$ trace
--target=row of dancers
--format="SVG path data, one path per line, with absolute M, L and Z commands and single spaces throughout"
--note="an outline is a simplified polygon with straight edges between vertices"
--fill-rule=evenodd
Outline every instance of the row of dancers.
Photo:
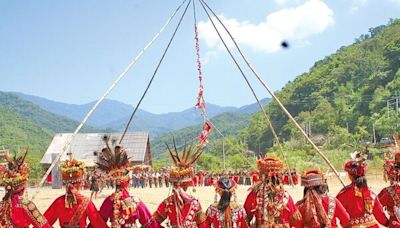
M 202 153 L 203 145 L 185 147 L 183 151 L 169 150 L 175 168 L 169 170 L 169 181 L 172 187 L 172 194 L 162 201 L 155 212 L 151 214 L 146 206 L 138 197 L 130 195 L 127 189 L 130 183 L 129 162 L 126 151 L 121 145 L 111 145 L 107 138 L 96 168 L 106 173 L 115 183 L 115 192 L 106 198 L 98 211 L 91 200 L 80 193 L 81 186 L 85 179 L 85 164 L 72 158 L 61 163 L 60 167 L 66 193 L 55 200 L 42 215 L 33 202 L 23 197 L 29 174 L 29 167 L 25 161 L 25 157 L 11 157 L 7 154 L 2 154 L 6 162 L 0 166 L 0 185 L 5 187 L 6 193 L 0 204 L 0 227 L 52 227 L 58 220 L 60 227 L 69 228 L 96 227 L 100 228 L 107 227 L 122 228 L 137 227 L 138 222 L 143 227 L 177 227 L 181 228 L 208 227 L 244 227 L 338 227 L 339 222 L 342 227 L 379 227 L 379 224 L 386 227 L 400 227 L 400 150 L 396 151 L 384 164 L 384 171 L 391 185 L 383 189 L 377 196 L 368 187 L 366 179 L 367 164 L 362 152 L 358 152 L 353 159 L 345 163 L 344 167 L 352 183 L 342 189 L 336 197 L 329 196 L 327 179 L 322 172 L 314 169 L 304 172 L 299 180 L 304 188 L 304 198 L 296 203 L 284 188 L 284 164 L 278 158 L 264 157 L 256 162 L 260 178 L 251 188 L 243 206 L 239 205 L 236 200 L 236 181 L 227 177 L 222 177 L 215 181 L 216 200 L 204 211 L 199 200 L 187 193 L 187 189 L 192 185 L 194 172 L 193 166 Z

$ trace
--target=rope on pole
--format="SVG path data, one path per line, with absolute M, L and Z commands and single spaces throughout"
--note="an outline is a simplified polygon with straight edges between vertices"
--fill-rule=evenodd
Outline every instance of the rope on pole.
M 204 0 L 198 0 L 200 1 L 206 5 L 208 9 L 212 12 L 215 17 L 220 22 L 224 29 L 226 31 L 233 42 L 238 51 L 254 75 L 267 91 L 274 99 L 278 104 L 280 107 L 289 118 L 301 132 L 307 140 L 328 165 L 335 174 L 343 186 L 345 186 L 344 182 L 335 168 L 329 160 L 325 155 L 314 143 L 308 136 L 302 128 L 282 103 L 278 97 L 274 94 L 272 90 L 264 81 L 255 70 L 250 63 L 241 50 L 233 37 L 227 28 L 217 15 L 215 13 L 207 4 Z
M 42 187 L 47 177 L 50 173 L 54 167 L 66 151 L 70 150 L 71 143 L 81 129 L 100 104 L 111 92 L 120 81 L 124 78 L 127 73 L 136 63 L 146 51 L 154 42 L 160 35 L 170 23 L 177 13 L 187 0 L 184 0 L 176 9 L 161 28 L 138 54 L 127 66 L 123 71 L 111 85 L 86 115 L 82 121 L 78 126 L 74 132 L 71 138 L 67 141 L 65 146 L 63 148 L 63 152 L 59 153 L 55 160 L 52 163 L 44 175 L 38 186 L 37 191 L 33 194 L 32 199 L 39 193 L 39 188 Z
M 134 117 L 138 109 L 141 104 L 151 85 L 157 73 L 160 66 L 163 61 L 176 34 L 180 26 L 183 19 L 186 14 L 188 8 L 191 2 L 191 0 L 189 0 L 189 1 L 184 11 L 176 28 L 175 29 L 173 34 L 160 60 L 146 88 L 139 101 L 130 117 L 130 118 L 120 139 L 119 143 L 121 144 L 122 141 L 125 136 Z
M 289 173 L 289 179 L 292 185 L 293 185 L 293 179 L 290 170 L 291 169 L 285 153 L 281 144 L 279 138 L 276 133 L 275 129 L 274 129 L 269 117 L 266 112 L 254 90 L 246 75 L 244 73 L 242 69 L 233 55 L 225 42 L 215 24 L 210 15 L 206 9 L 203 3 L 204 2 L 200 0 L 200 2 L 209 19 L 218 35 L 220 39 L 224 45 L 227 51 L 233 60 L 235 64 L 238 68 L 244 79 L 245 79 L 246 83 L 250 89 L 260 108 L 269 125 L 270 128 L 277 143 L 283 158 L 288 170 L 289 170 L 288 175 Z

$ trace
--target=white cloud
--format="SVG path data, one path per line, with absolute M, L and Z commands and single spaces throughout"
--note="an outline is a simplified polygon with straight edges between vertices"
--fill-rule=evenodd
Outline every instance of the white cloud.
M 239 45 L 244 45 L 249 47 L 256 51 L 261 51 L 270 53 L 275 52 L 280 50 L 280 43 L 284 40 L 288 40 L 292 43 L 307 43 L 307 38 L 315 34 L 321 33 L 334 24 L 333 12 L 324 2 L 317 0 L 310 0 L 299 6 L 294 8 L 286 8 L 272 13 L 266 16 L 265 20 L 257 24 L 250 23 L 249 21 L 240 21 L 234 18 L 226 18 L 222 15 L 219 16 L 231 33 Z M 222 48 L 221 43 L 210 21 L 199 22 L 200 38 L 205 41 L 208 46 L 212 48 Z M 221 32 L 225 40 L 229 40 L 226 32 Z M 220 31 L 223 31 L 222 26 L 216 23 Z M 232 46 L 231 42 L 227 43 Z
M 290 2 L 293 3 L 299 3 L 300 0 L 274 0 L 274 2 L 278 5 L 283 5 Z
M 369 0 L 352 0 L 352 5 L 351 3 L 350 11 L 351 13 L 355 13 L 362 7 L 366 5 Z
M 290 0 L 274 0 L 275 3 L 279 5 L 282 5 L 289 1 Z
M 204 57 L 201 57 L 201 62 L 203 66 L 208 64 L 208 63 L 216 58 L 217 58 L 217 52 L 213 51 L 207 51 Z

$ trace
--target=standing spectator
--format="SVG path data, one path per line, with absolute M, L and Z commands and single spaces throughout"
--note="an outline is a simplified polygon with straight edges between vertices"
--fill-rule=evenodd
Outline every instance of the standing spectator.
M 166 171 L 164 174 L 164 181 L 167 188 L 169 187 L 170 180 L 169 179 L 169 175 Z
M 246 171 L 245 178 L 245 185 L 251 185 L 251 174 Z
M 97 175 L 97 171 L 95 170 L 92 174 L 90 178 L 90 187 L 91 195 L 90 199 L 92 200 L 93 198 L 93 194 L 95 199 L 97 198 L 97 195 L 99 191 L 98 179 Z
M 146 173 L 141 173 L 140 176 L 140 182 L 141 188 L 145 188 L 146 184 Z
M 152 173 L 148 172 L 146 176 L 148 181 L 149 187 L 152 188 L 153 182 Z
M 157 172 L 157 176 L 159 184 L 159 187 L 162 188 L 163 186 L 163 182 L 162 184 L 163 179 L 162 174 L 159 172 Z
M 159 184 L 158 179 L 158 175 L 157 177 L 158 172 L 153 172 L 152 176 L 155 188 L 158 188 L 158 182 Z

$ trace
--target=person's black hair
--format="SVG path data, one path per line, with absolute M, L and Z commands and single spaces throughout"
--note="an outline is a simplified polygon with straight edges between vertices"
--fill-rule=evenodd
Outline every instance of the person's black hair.
M 355 185 L 359 188 L 366 187 L 368 187 L 367 182 L 367 180 L 365 176 L 353 176 Z
M 317 185 L 319 186 L 309 187 L 305 187 L 303 193 L 304 198 L 306 194 L 309 190 L 315 189 L 314 190 L 320 195 L 322 195 L 328 192 L 329 190 L 329 189 L 328 185 Z
M 274 176 L 272 176 L 271 179 L 266 179 L 265 181 L 267 184 L 271 182 L 273 185 L 280 185 L 280 181 L 279 178 L 278 178 Z
M 233 186 L 233 182 L 229 178 L 223 177 L 218 181 L 218 186 L 223 190 L 222 194 L 217 206 L 218 210 L 223 211 L 229 206 L 231 199 L 232 194 L 230 191 L 230 190 Z

